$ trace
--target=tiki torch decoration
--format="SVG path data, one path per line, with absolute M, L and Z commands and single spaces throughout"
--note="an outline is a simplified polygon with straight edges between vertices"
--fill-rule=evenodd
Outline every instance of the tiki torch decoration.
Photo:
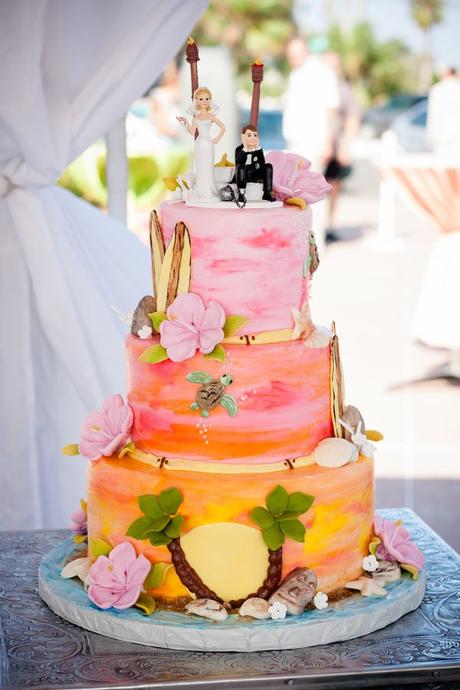
M 198 87 L 198 74 L 197 63 L 199 60 L 199 54 L 198 47 L 196 43 L 192 37 L 189 38 L 187 42 L 186 53 L 186 61 L 190 64 L 191 80 L 191 94 L 192 100 L 195 91 Z
M 250 124 L 258 127 L 260 92 L 260 84 L 263 79 L 263 74 L 264 66 L 260 60 L 256 59 L 254 63 L 251 67 L 251 71 L 253 86 L 251 107 L 250 116 Z

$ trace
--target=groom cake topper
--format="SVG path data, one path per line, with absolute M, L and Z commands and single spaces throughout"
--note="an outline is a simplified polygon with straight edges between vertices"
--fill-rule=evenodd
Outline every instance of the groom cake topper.
M 260 145 L 257 127 L 253 124 L 248 124 L 243 127 L 241 131 L 241 144 L 235 149 L 235 162 L 236 166 L 235 179 L 238 191 L 238 202 L 245 202 L 245 192 L 248 182 L 253 183 L 262 183 L 263 187 L 263 194 L 262 199 L 271 202 L 275 200 L 272 194 L 273 178 L 273 168 L 270 163 L 266 163 L 263 150 Z

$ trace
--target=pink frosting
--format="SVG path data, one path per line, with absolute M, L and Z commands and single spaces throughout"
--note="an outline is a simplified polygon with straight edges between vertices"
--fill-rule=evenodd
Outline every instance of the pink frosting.
M 266 158 L 273 166 L 273 187 L 276 197 L 281 200 L 291 197 L 299 197 L 303 199 L 308 203 L 315 203 L 325 198 L 332 188 L 321 174 L 315 173 L 310 170 L 311 165 L 310 161 L 294 153 L 285 153 L 281 151 L 273 151 L 268 153 Z
M 151 567 L 150 561 L 142 554 L 137 556 L 134 548 L 130 542 L 123 542 L 113 549 L 108 556 L 99 556 L 91 568 L 89 575 L 90 581 L 88 592 L 89 599 L 101 609 L 107 609 L 112 607 L 118 609 L 125 609 L 133 606 L 139 597 L 142 586 L 150 571 Z
M 92 461 L 96 460 L 103 456 L 109 456 L 124 446 L 130 439 L 129 433 L 133 422 L 133 413 L 131 407 L 125 403 L 121 395 L 111 395 L 104 403 L 102 411 L 93 412 L 85 419 L 79 446 L 80 454 Z
M 167 351 L 168 356 L 172 361 L 179 362 L 194 356 L 197 349 L 203 354 L 209 354 L 224 337 L 223 327 L 225 322 L 225 312 L 217 302 L 211 301 L 206 308 L 201 298 L 193 293 L 179 294 L 167 310 L 167 319 L 160 324 L 161 344 Z
M 190 291 L 199 295 L 207 305 L 214 301 L 221 305 L 226 315 L 238 314 L 249 319 L 238 334 L 242 335 L 293 327 L 291 307 L 301 308 L 303 297 L 307 291 L 309 276 L 304 277 L 303 268 L 306 256 L 309 251 L 309 233 L 311 229 L 311 209 L 301 210 L 297 207 L 287 207 L 271 209 L 232 209 L 228 210 L 188 207 L 183 203 L 163 203 L 161 207 L 161 222 L 166 242 L 170 240 L 176 224 L 183 220 L 190 232 L 192 247 L 192 274 Z
M 164 457 L 234 461 L 268 462 L 282 460 L 310 453 L 323 438 L 333 435 L 330 408 L 330 347 L 306 348 L 303 340 L 272 344 L 247 346 L 243 337 L 241 346 L 222 343 L 226 353 L 225 363 L 205 359 L 198 351 L 193 358 L 178 363 L 167 360 L 157 364 L 148 364 L 138 360 L 148 345 L 137 337 L 131 335 L 127 337 L 128 399 L 134 412 L 134 421 L 131 436 L 138 449 Z M 205 371 L 215 380 L 228 373 L 234 381 L 224 391 L 234 396 L 238 404 L 238 414 L 232 418 L 221 404 L 213 409 L 205 423 L 206 433 L 202 434 L 202 418 L 191 406 L 200 387 L 185 378 L 192 371 Z
M 380 538 L 382 542 L 377 549 L 377 554 L 379 558 L 404 564 L 412 565 L 419 569 L 423 567 L 424 563 L 424 559 L 423 555 L 415 543 L 410 541 L 410 534 L 404 527 L 396 522 L 386 519 L 376 514 L 374 518 L 374 531 L 376 536 Z

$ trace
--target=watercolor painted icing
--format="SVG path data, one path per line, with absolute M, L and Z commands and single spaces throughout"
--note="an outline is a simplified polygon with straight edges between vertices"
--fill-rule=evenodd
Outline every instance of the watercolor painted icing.
M 333 435 L 330 408 L 330 347 L 306 348 L 302 340 L 283 343 L 252 346 L 236 345 L 225 345 L 227 356 L 224 363 L 204 359 L 201 354 L 179 363 L 167 361 L 156 364 L 140 363 L 139 358 L 146 346 L 145 341 L 129 335 L 126 341 L 128 373 L 128 400 L 135 416 L 130 436 L 139 449 L 162 456 L 192 459 L 231 460 L 244 459 L 256 462 L 277 461 L 309 454 L 323 438 Z M 208 419 L 203 420 L 190 408 L 196 396 L 196 387 L 185 378 L 195 370 L 207 372 L 215 380 L 226 374 L 231 376 L 232 382 L 224 391 L 235 397 L 238 408 L 237 414 L 231 417 L 221 405 L 212 410 Z
M 311 211 L 292 207 L 271 209 L 246 209 L 242 212 L 213 209 L 190 208 L 181 203 L 177 204 L 163 203 L 160 208 L 161 222 L 167 244 L 178 222 L 184 222 L 190 233 L 193 255 L 191 292 L 198 294 L 206 302 L 215 301 L 221 304 L 226 314 L 239 314 L 248 318 L 249 322 L 242 328 L 241 333 L 246 334 L 293 327 L 291 307 L 300 308 L 306 294 L 309 278 L 303 276 L 302 267 L 309 250 L 311 223 Z
M 296 567 L 305 566 L 314 570 L 318 578 L 318 589 L 327 594 L 362 574 L 362 558 L 368 554 L 368 546 L 373 530 L 374 507 L 373 500 L 373 460 L 361 457 L 357 462 L 335 469 L 314 466 L 253 475 L 222 475 L 200 472 L 159 469 L 125 458 L 102 459 L 90 467 L 88 491 L 88 517 L 90 545 L 94 538 L 102 539 L 114 546 L 125 541 L 128 526 L 141 515 L 137 500 L 138 495 L 156 494 L 173 486 L 184 495 L 180 511 L 185 518 L 181 534 L 191 541 L 193 529 L 206 525 L 222 523 L 222 535 L 226 534 L 228 522 L 255 528 L 249 514 L 256 505 L 263 505 L 267 494 L 279 483 L 289 492 L 302 491 L 316 497 L 310 509 L 300 518 L 306 529 L 305 543 L 287 540 L 283 548 L 283 576 Z M 153 546 L 147 542 L 129 538 L 137 551 L 153 562 L 170 562 L 170 554 L 166 546 Z M 164 583 L 153 595 L 173 598 L 188 594 L 172 568 L 167 575 Z M 243 545 L 240 557 L 244 562 L 245 556 Z

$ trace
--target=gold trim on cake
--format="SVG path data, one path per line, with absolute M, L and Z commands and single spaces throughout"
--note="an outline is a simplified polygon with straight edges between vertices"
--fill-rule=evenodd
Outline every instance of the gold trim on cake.
M 218 474 L 254 474 L 271 473 L 304 467 L 315 464 L 313 456 L 311 455 L 269 463 L 252 464 L 248 463 L 227 463 L 219 461 L 197 461 L 184 459 L 161 457 L 154 454 L 146 453 L 137 448 L 126 455 L 132 459 L 159 469 L 173 471 L 187 471 Z

